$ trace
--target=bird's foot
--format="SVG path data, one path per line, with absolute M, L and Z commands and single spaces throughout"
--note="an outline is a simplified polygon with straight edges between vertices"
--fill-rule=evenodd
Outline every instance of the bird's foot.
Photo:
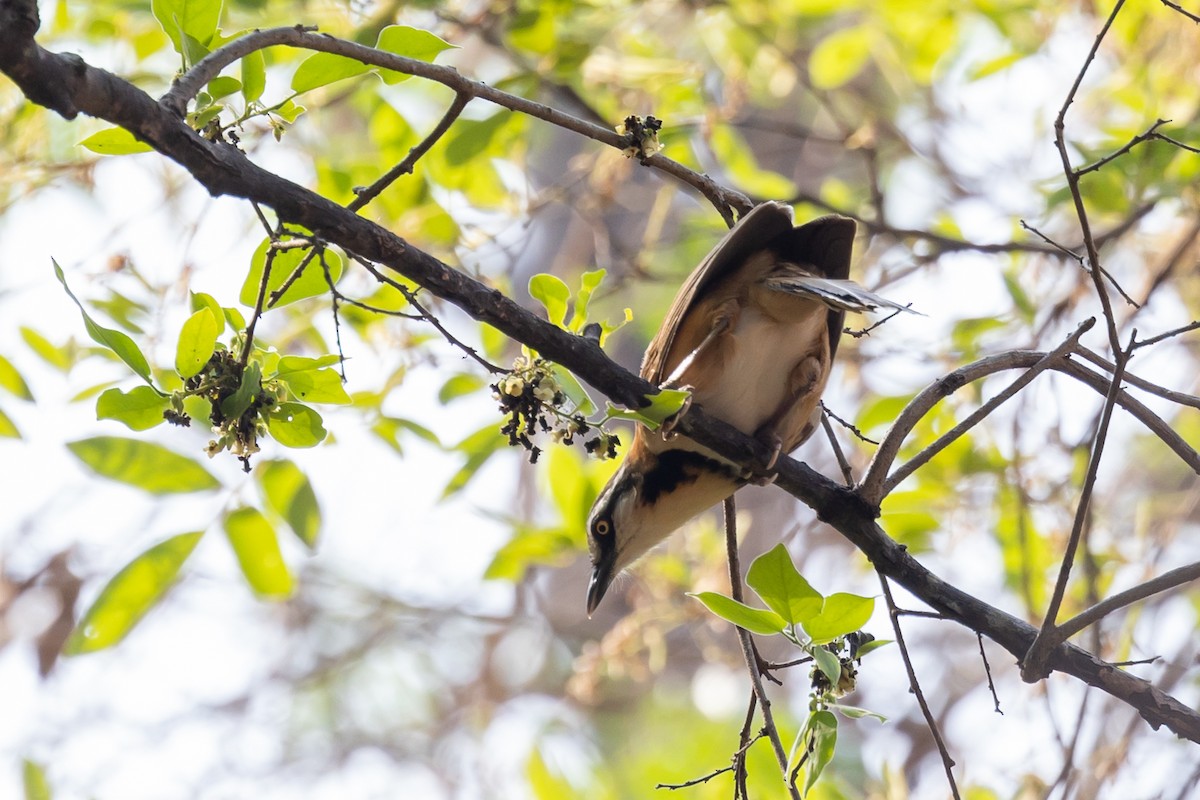
M 779 475 L 774 469 L 782 450 L 782 440 L 778 435 L 771 433 L 764 435 L 760 434 L 757 438 L 770 448 L 770 453 L 764 465 L 760 467 L 752 467 L 744 470 L 744 479 L 759 486 L 768 486 L 773 484 Z

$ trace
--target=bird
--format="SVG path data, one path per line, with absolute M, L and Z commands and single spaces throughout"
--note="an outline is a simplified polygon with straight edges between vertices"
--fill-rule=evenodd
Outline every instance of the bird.
M 850 218 L 829 214 L 795 227 L 791 205 L 765 201 L 743 215 L 684 282 L 645 354 L 640 377 L 662 388 L 686 388 L 694 404 L 770 447 L 773 454 L 764 469 L 769 472 L 780 453 L 788 453 L 805 441 L 819 423 L 820 401 L 843 328 L 845 313 L 883 309 L 912 310 L 868 291 L 848 279 L 856 223 Z M 752 477 L 745 470 L 686 437 L 654 432 L 639 424 L 623 461 L 598 495 L 587 519 L 587 541 L 593 568 L 585 602 L 589 618 L 593 614 L 616 575 L 694 517 L 733 494 Z

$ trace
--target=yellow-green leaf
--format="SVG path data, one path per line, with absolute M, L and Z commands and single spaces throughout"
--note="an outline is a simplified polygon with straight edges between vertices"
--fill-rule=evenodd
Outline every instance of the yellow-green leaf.
M 869 29 L 860 25 L 839 30 L 825 37 L 813 50 L 809 59 L 809 73 L 814 86 L 819 89 L 835 89 L 856 77 L 866 64 L 871 54 L 871 33 Z
M 72 301 L 77 305 L 82 315 L 85 327 L 90 337 L 98 344 L 110 350 L 114 353 L 149 384 L 153 385 L 148 362 L 134 341 L 127 335 L 119 331 L 102 327 L 93 321 L 82 304 L 72 292 L 67 284 L 63 271 L 56 261 L 52 260 L 55 275 Z
M 268 429 L 272 437 L 283 446 L 294 448 L 303 448 L 312 447 L 322 442 L 326 435 L 321 416 L 313 409 L 298 403 L 282 403 L 268 415 Z
M 8 359 L 0 354 L 0 386 L 14 395 L 24 400 L 32 401 L 34 398 L 25 380 Z
M 149 152 L 154 149 L 148 144 L 135 138 L 132 133 L 122 128 L 115 127 L 98 131 L 80 141 L 79 145 L 93 152 L 104 155 L 122 155 Z
M 220 484 L 215 477 L 196 461 L 157 444 L 123 437 L 101 436 L 68 443 L 67 448 L 87 466 L 101 476 L 137 487 L 153 494 L 165 494 L 201 491 L 217 488 Z
M 265 599 L 286 599 L 294 592 L 295 581 L 283 559 L 276 533 L 268 520 L 257 509 L 245 507 L 236 510 L 227 515 L 224 522 L 224 529 L 244 575 L 256 594 Z
M 24 794 L 25 800 L 51 800 L 52 794 L 50 786 L 43 769 L 40 765 L 26 758 L 22 764 Z
M 176 351 L 175 366 L 177 373 L 185 379 L 198 374 L 208 362 L 214 352 L 219 329 L 217 320 L 212 311 L 206 307 L 197 311 L 186 320 L 181 330 Z
M 123 639 L 129 632 L 162 597 L 174 582 L 180 569 L 201 538 L 203 532 L 193 532 L 175 536 L 145 551 L 112 578 L 85 614 L 65 644 L 64 655 L 75 655 L 97 651 L 114 645 Z
M 115 388 L 111 388 L 102 393 L 97 401 L 97 419 L 112 419 L 121 422 L 134 431 L 140 431 L 152 428 L 164 422 L 163 412 L 170 407 L 170 399 L 148 386 L 138 386 L 128 392 Z
M 289 287 L 274 307 L 285 305 L 305 298 L 322 295 L 330 289 L 318 253 L 306 264 L 302 273 Z M 272 263 L 264 305 L 269 304 L 271 293 L 280 288 L 305 259 L 310 250 L 302 248 L 277 251 Z M 271 242 L 266 238 L 253 253 L 250 270 L 239 294 L 239 302 L 250 308 L 255 308 Z M 324 254 L 325 263 L 329 269 L 330 279 L 336 282 L 342 273 L 342 257 L 327 249 Z
M 275 460 L 262 463 L 256 472 L 267 506 L 285 521 L 297 537 L 310 549 L 315 547 L 320 533 L 321 519 L 320 507 L 311 483 L 301 470 L 292 461 Z
M 9 417 L 0 409 L 0 438 L 21 438 L 19 430 Z

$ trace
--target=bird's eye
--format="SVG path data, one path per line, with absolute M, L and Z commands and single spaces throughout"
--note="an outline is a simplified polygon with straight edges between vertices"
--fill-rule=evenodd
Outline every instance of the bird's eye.
M 601 536 L 605 536 L 610 533 L 611 527 L 610 523 L 606 520 L 598 520 L 594 526 L 594 533 Z

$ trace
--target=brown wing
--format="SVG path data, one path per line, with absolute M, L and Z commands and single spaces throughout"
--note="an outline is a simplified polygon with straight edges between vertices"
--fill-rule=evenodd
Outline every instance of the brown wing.
M 687 313 L 714 283 L 739 266 L 757 250 L 766 249 L 772 241 L 789 233 L 795 234 L 805 228 L 792 229 L 792 210 L 788 205 L 776 202 L 766 202 L 757 206 L 739 220 L 690 275 L 682 286 L 658 331 L 646 350 L 641 369 L 641 377 L 656 385 L 662 383 L 666 358 L 676 337 L 679 327 Z
M 831 215 L 816 219 L 778 235 L 769 245 L 781 260 L 808 268 L 826 278 L 841 280 L 847 279 L 849 275 L 851 255 L 856 228 L 854 220 L 844 217 Z M 831 359 L 835 355 L 844 325 L 845 310 L 830 308 L 828 314 L 828 325 Z

